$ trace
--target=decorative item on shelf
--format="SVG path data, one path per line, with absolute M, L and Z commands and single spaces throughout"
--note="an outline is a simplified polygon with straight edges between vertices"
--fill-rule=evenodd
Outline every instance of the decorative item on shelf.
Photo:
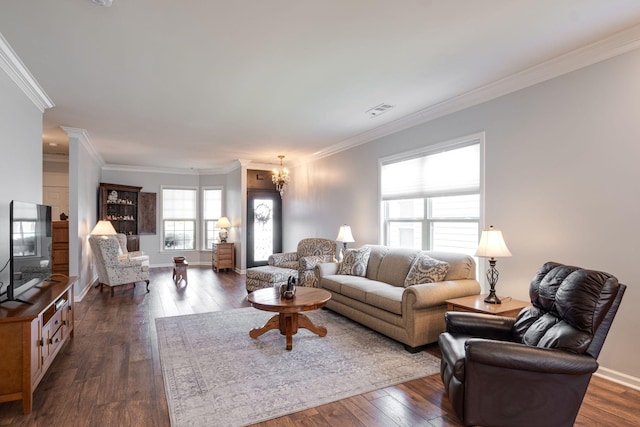
M 219 236 L 220 242 L 225 243 L 227 242 L 228 236 L 228 230 L 231 226 L 231 224 L 228 218 L 224 216 L 219 218 L 215 225 L 215 227 L 219 229 Z
M 59 215 L 60 220 L 64 221 L 68 219 L 68 216 L 63 212 Z
M 283 167 L 283 163 L 284 155 L 279 155 L 278 157 L 280 160 L 280 167 L 276 169 L 275 167 L 272 172 L 272 181 L 275 185 L 277 191 L 279 191 L 281 198 L 282 198 L 285 191 L 290 180 L 289 171 Z
M 497 297 L 495 289 L 498 280 L 499 274 L 495 266 L 497 257 L 511 257 L 512 255 L 506 245 L 501 231 L 490 226 L 489 229 L 483 230 L 477 250 L 475 255 L 481 257 L 489 258 L 489 262 L 490 266 L 487 272 L 487 279 L 490 286 L 490 294 L 483 300 L 487 303 L 496 304 L 500 304 L 501 300 Z
M 280 293 L 282 298 L 285 299 L 293 299 L 295 295 L 295 285 L 296 281 L 295 277 L 289 275 L 288 279 L 287 284 L 282 284 L 280 288 Z
M 93 229 L 90 234 L 93 235 L 103 236 L 104 239 L 109 235 L 116 235 L 117 233 L 110 221 L 106 220 L 99 220 L 95 227 Z
M 347 249 L 347 243 L 351 243 L 355 242 L 351 230 L 350 226 L 346 225 L 340 226 L 339 233 L 336 239 L 337 242 L 343 242 L 343 247 L 338 254 L 339 260 L 341 262 Z
M 116 203 L 118 200 L 118 195 L 117 191 L 113 190 L 108 194 L 107 201 L 110 203 Z

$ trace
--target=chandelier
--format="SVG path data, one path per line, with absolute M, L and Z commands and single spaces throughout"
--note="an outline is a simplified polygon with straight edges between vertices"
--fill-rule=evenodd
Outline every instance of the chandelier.
M 279 155 L 278 157 L 280 160 L 280 167 L 276 169 L 275 167 L 272 172 L 272 182 L 275 184 L 277 192 L 278 190 L 282 199 L 284 193 L 285 192 L 290 179 L 289 175 L 289 171 L 283 167 L 283 163 L 284 155 Z

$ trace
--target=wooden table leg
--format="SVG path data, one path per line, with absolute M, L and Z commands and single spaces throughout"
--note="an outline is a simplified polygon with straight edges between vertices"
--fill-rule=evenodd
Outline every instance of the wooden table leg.
M 322 326 L 316 325 L 304 314 L 300 313 L 298 319 L 298 327 L 303 328 L 309 330 L 314 333 L 321 337 L 327 336 L 327 331 L 326 327 Z
M 292 350 L 292 337 L 297 333 L 299 328 L 307 329 L 319 336 L 322 337 L 326 336 L 327 332 L 326 327 L 316 325 L 305 315 L 301 313 L 281 313 L 270 318 L 261 328 L 254 328 L 249 332 L 249 336 L 254 339 L 273 329 L 279 329 L 280 333 L 286 337 L 286 350 Z
M 280 327 L 279 315 L 275 315 L 265 323 L 265 325 L 260 328 L 255 328 L 250 331 L 249 334 L 250 337 L 255 339 L 267 332 L 267 331 L 275 329 L 279 329 Z

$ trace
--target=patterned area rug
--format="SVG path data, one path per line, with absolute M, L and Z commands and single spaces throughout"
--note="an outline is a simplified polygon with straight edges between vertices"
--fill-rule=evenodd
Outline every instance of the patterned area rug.
M 326 337 L 320 337 L 302 328 L 293 338 L 293 351 L 285 351 L 285 338 L 275 329 L 254 340 L 247 335 L 251 328 L 261 326 L 274 314 L 251 308 L 242 308 L 233 310 L 156 319 L 161 364 L 172 425 L 176 427 L 185 426 L 244 426 L 436 373 L 439 369 L 439 360 L 425 352 L 410 354 L 400 344 L 328 310 L 319 310 L 306 313 L 316 325 L 325 325 L 329 331 Z

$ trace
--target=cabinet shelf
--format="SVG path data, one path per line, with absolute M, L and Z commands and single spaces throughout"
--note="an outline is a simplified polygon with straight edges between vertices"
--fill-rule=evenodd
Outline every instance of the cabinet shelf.
M 99 192 L 99 218 L 111 221 L 117 233 L 127 234 L 127 250 L 132 251 L 139 250 L 139 234 L 155 234 L 156 227 L 155 223 L 156 217 L 156 194 L 141 192 L 142 187 L 117 184 L 100 183 Z

